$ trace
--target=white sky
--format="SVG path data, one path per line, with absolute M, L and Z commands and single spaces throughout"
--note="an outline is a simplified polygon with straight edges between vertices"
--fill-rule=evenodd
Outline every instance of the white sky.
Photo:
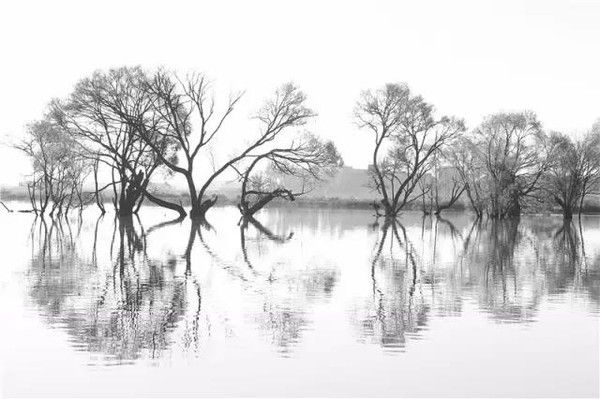
M 217 82 L 222 98 L 230 89 L 247 90 L 238 116 L 245 119 L 277 85 L 293 79 L 308 95 L 310 104 L 320 115 L 313 129 L 322 136 L 334 139 L 349 166 L 364 167 L 369 163 L 371 138 L 353 125 L 352 108 L 361 90 L 392 82 L 406 82 L 442 113 L 464 117 L 469 127 L 474 127 L 484 115 L 502 110 L 532 109 L 547 128 L 573 134 L 587 130 L 600 114 L 600 1 L 363 1 L 213 1 L 94 1 L 3 1 L 0 6 L 0 135 L 4 141 L 16 140 L 24 133 L 24 125 L 42 114 L 49 98 L 66 96 L 77 80 L 100 68 L 140 64 L 149 68 L 161 65 L 182 71 L 195 70 L 204 71 Z M 29 163 L 12 149 L 0 148 L 0 185 L 17 184 L 29 170 Z M 233 126 L 239 135 L 244 124 L 237 121 Z

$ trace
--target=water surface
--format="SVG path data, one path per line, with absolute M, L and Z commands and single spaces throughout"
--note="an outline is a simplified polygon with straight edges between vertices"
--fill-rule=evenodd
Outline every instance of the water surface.
M 5 395 L 80 396 L 280 395 L 303 396 L 599 396 L 600 217 L 585 217 L 581 223 L 564 224 L 560 217 L 526 216 L 519 221 L 477 222 L 468 214 L 447 214 L 444 219 L 424 218 L 418 213 L 405 213 L 396 225 L 377 224 L 370 211 L 327 209 L 268 209 L 257 216 L 258 222 L 238 227 L 239 214 L 234 207 L 216 208 L 209 213 L 209 225 L 170 221 L 168 212 L 148 206 L 138 218 L 116 219 L 108 214 L 99 219 L 95 208 L 65 220 L 42 220 L 26 214 L 0 214 L 0 232 L 4 260 L 0 273 L 2 380 Z

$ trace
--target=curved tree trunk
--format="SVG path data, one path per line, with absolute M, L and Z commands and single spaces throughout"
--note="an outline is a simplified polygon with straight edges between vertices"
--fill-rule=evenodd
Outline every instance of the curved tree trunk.
M 184 208 L 180 205 L 166 201 L 156 197 L 146 190 L 144 192 L 146 198 L 157 205 L 163 207 L 167 208 L 179 213 L 179 216 L 182 218 L 186 216 L 187 214 Z
M 295 201 L 295 194 L 289 190 L 281 188 L 279 188 L 269 193 L 265 193 L 258 201 L 251 205 L 249 203 L 246 199 L 246 195 L 244 194 L 238 206 L 239 209 L 242 214 L 243 218 L 250 218 L 256 213 L 276 198 L 283 198 L 287 199 L 291 201 Z

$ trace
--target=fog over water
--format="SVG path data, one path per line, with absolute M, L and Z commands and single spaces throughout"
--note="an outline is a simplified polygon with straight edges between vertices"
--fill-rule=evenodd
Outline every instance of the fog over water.
M 449 212 L 440 219 L 406 211 L 395 226 L 377 223 L 370 210 L 274 208 L 261 211 L 247 226 L 238 226 L 239 212 L 233 207 L 216 207 L 208 215 L 209 226 L 185 220 L 169 222 L 172 215 L 159 208 L 144 207 L 138 218 L 116 219 L 110 213 L 98 219 L 96 209 L 87 209 L 80 219 L 75 213 L 66 220 L 36 219 L 33 215 L 0 213 L 0 233 L 4 259 L 0 274 L 0 316 L 4 321 L 0 336 L 4 395 L 94 396 L 264 395 L 473 396 L 595 396 L 599 395 L 600 217 L 588 216 L 567 224 L 558 216 L 524 216 L 518 221 L 477 221 L 469 214 Z

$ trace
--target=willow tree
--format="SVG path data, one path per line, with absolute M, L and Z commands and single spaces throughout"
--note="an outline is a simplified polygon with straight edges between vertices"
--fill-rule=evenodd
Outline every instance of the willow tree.
M 342 160 L 333 142 L 323 140 L 312 134 L 299 132 L 297 128 L 305 125 L 307 121 L 315 116 L 314 112 L 305 106 L 306 98 L 305 94 L 292 84 L 288 83 L 279 88 L 272 99 L 268 100 L 256 115 L 261 127 L 261 144 L 247 155 L 248 165 L 241 167 L 236 167 L 241 179 L 241 195 L 238 207 L 244 218 L 249 218 L 276 198 L 293 201 L 298 197 L 311 191 L 320 180 L 333 174 L 337 168 L 342 165 Z
M 432 169 L 434 157 L 443 147 L 464 130 L 463 122 L 453 118 L 445 117 L 435 118 L 433 106 L 425 102 L 421 96 L 413 95 L 405 84 L 387 84 L 381 89 L 364 91 L 356 106 L 355 115 L 359 127 L 367 130 L 373 135 L 374 143 L 370 173 L 374 188 L 382 196 L 381 205 L 385 216 L 393 218 L 408 204 L 420 197 L 415 191 L 422 178 Z
M 227 171 L 234 170 L 244 161 L 250 158 L 256 159 L 281 133 L 289 128 L 302 125 L 315 114 L 303 105 L 304 95 L 291 84 L 288 89 L 276 92 L 276 99 L 265 107 L 280 107 L 271 113 L 272 118 L 261 120 L 266 114 L 259 113 L 257 119 L 263 123 L 263 127 L 257 135 L 249 137 L 246 143 L 238 143 L 240 149 L 219 163 L 214 161 L 209 146 L 220 133 L 224 124 L 234 110 L 242 95 L 233 93 L 224 107 L 219 111 L 210 85 L 206 77 L 200 74 L 192 74 L 182 79 L 170 71 L 158 70 L 145 86 L 146 94 L 150 100 L 152 113 L 159 119 L 160 123 L 150 125 L 143 119 L 129 117 L 130 122 L 136 125 L 141 139 L 152 147 L 160 158 L 160 148 L 156 148 L 156 139 L 162 137 L 174 140 L 178 143 L 184 160 L 182 164 L 161 158 L 162 162 L 174 173 L 184 177 L 187 185 L 191 207 L 189 217 L 196 220 L 204 220 L 206 213 L 217 201 L 217 195 L 208 196 L 208 192 L 216 179 Z M 201 170 L 206 177 L 199 180 L 196 169 L 201 161 L 208 159 L 213 163 L 212 167 Z M 304 143 L 298 150 L 297 155 L 309 149 Z
M 97 190 L 113 187 L 113 202 L 116 212 L 123 217 L 136 213 L 145 197 L 157 202 L 161 205 L 166 205 L 147 191 L 151 176 L 165 161 L 176 162 L 177 157 L 178 143 L 167 136 L 153 136 L 153 146 L 139 139 L 138 124 L 131 123 L 131 119 L 143 120 L 155 129 L 162 123 L 152 111 L 151 102 L 143 89 L 148 78 L 139 67 L 128 68 L 124 67 L 104 72 L 98 71 L 88 78 L 83 79 L 77 83 L 73 92 L 65 101 L 54 100 L 52 104 L 53 114 L 56 121 L 72 135 L 81 153 L 90 159 L 109 168 L 112 179 L 111 183 Z M 177 206 L 173 204 L 170 208 L 178 210 Z
M 432 171 L 419 182 L 419 186 L 422 194 L 422 209 L 425 214 L 433 214 L 439 217 L 443 211 L 450 208 L 455 205 L 465 191 L 467 185 L 462 178 L 460 173 L 454 164 L 452 148 L 457 145 L 458 140 L 454 140 L 446 148 L 433 156 L 433 164 Z
M 543 176 L 542 185 L 545 191 L 554 202 L 559 205 L 566 220 L 572 219 L 574 212 L 578 207 L 581 214 L 584 198 L 591 193 L 597 192 L 600 179 L 600 133 L 592 131 L 576 141 L 561 133 L 553 132 L 550 136 L 550 142 L 554 149 L 552 158 L 547 171 Z
M 578 152 L 576 144 L 567 136 L 561 133 L 553 132 L 550 136 L 550 142 L 555 146 L 556 151 L 547 171 L 543 177 L 543 187 L 553 201 L 561 207 L 564 219 L 572 219 L 574 210 L 579 204 L 583 189 L 583 159 Z
M 75 144 L 72 138 L 62 127 L 58 125 L 48 116 L 43 119 L 32 123 L 27 126 L 26 137 L 14 147 L 24 152 L 31 159 L 33 170 L 30 181 L 27 185 L 33 211 L 43 215 L 48 209 L 50 216 L 68 213 L 69 209 L 74 206 L 82 208 L 85 202 L 83 195 L 83 183 L 90 171 L 90 164 L 74 150 Z
M 486 187 L 487 181 L 486 177 L 487 175 L 485 165 L 483 161 L 482 152 L 469 136 L 461 136 L 447 151 L 450 161 L 459 176 L 472 209 L 475 213 L 478 219 L 482 217 L 488 206 L 488 197 Z
M 204 219 L 206 211 L 216 203 L 216 197 L 207 198 L 207 191 L 215 179 L 238 160 L 233 160 L 212 171 L 206 180 L 199 182 L 195 173 L 202 153 L 205 159 L 211 155 L 208 146 L 219 133 L 224 123 L 231 114 L 242 94 L 231 95 L 225 109 L 221 112 L 217 111 L 215 99 L 207 79 L 202 74 L 192 74 L 183 79 L 171 72 L 159 70 L 140 86 L 144 92 L 144 97 L 148 102 L 148 109 L 152 116 L 152 120 L 123 109 L 120 116 L 133 126 L 140 141 L 153 150 L 154 156 L 174 174 L 183 176 L 187 185 L 191 207 L 189 215 L 193 219 Z M 180 157 L 173 159 L 168 157 L 163 150 L 162 143 L 167 141 L 176 143 Z M 184 209 L 179 207 L 180 214 L 185 215 Z M 167 205 L 167 201 L 161 200 Z
M 590 131 L 580 140 L 576 144 L 577 151 L 581 166 L 582 190 L 579 205 L 579 214 L 580 216 L 584 205 L 585 197 L 592 194 L 598 194 L 600 191 L 600 120 L 595 123 Z
M 525 198 L 535 198 L 540 191 L 540 179 L 549 166 L 551 159 L 551 147 L 538 119 L 532 112 L 520 112 L 516 113 L 500 113 L 489 116 L 483 122 L 474 132 L 474 140 L 481 153 L 483 163 L 485 167 L 489 200 L 489 215 L 493 218 L 519 217 Z

